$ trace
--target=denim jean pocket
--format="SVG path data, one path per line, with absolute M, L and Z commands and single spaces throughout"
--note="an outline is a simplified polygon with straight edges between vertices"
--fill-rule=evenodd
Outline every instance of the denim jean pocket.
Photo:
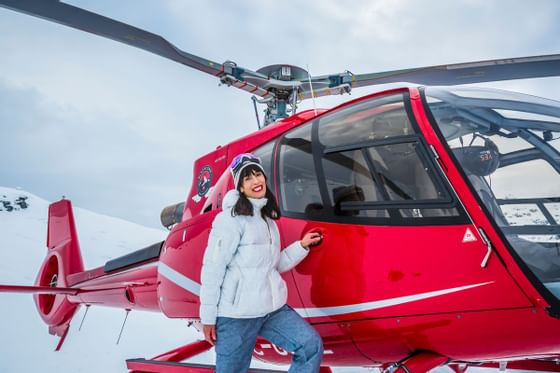
M 231 318 L 219 317 L 217 323 L 217 342 L 215 348 L 216 353 L 223 356 L 228 356 L 233 354 L 240 349 L 243 343 L 243 340 L 236 325 L 236 319 Z

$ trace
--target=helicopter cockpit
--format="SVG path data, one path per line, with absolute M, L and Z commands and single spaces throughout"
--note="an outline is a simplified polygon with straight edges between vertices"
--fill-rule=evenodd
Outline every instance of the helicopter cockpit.
M 424 90 L 426 102 L 448 146 L 477 195 L 511 246 L 534 274 L 556 297 L 560 299 L 560 102 L 511 92 L 487 89 L 430 87 Z

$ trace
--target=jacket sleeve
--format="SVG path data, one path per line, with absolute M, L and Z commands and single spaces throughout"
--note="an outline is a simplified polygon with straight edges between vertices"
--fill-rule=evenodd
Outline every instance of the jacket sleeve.
M 281 252 L 280 259 L 278 266 L 278 272 L 282 273 L 290 270 L 302 261 L 307 255 L 309 251 L 303 248 L 300 241 L 295 241 Z
M 208 245 L 205 251 L 201 273 L 200 306 L 200 316 L 202 324 L 212 325 L 216 324 L 217 308 L 221 293 L 221 289 L 225 274 L 226 268 L 231 261 L 238 247 L 241 237 L 242 232 L 240 223 L 226 211 L 225 211 L 218 214 L 214 220 L 208 241 Z

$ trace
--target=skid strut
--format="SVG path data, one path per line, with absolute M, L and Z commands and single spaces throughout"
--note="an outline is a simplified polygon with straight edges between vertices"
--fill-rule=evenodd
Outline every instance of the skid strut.
M 399 362 L 391 371 L 394 373 L 424 373 L 429 371 L 435 368 L 446 364 L 449 362 L 449 358 L 429 351 L 422 351 L 414 354 L 408 358 L 403 361 Z

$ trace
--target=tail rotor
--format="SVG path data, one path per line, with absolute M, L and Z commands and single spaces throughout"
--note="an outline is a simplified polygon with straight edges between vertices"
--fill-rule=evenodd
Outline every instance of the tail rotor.
M 35 285 L 40 287 L 67 288 L 72 285 L 68 280 L 69 276 L 75 273 L 83 272 L 84 268 L 74 221 L 72 206 L 69 200 L 63 199 L 50 205 L 49 210 L 47 245 L 47 255 L 40 269 Z M 40 315 L 49 328 L 49 333 L 61 337 L 57 350 L 61 347 L 68 331 L 71 319 L 79 308 L 79 304 L 71 303 L 67 294 L 49 294 L 41 293 L 34 295 L 35 302 Z

